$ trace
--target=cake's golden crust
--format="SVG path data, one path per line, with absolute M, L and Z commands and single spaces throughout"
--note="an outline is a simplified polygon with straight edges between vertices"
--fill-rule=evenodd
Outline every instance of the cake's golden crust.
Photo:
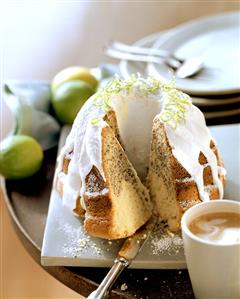
M 87 232 L 94 236 L 108 239 L 112 238 L 111 228 L 112 224 L 112 206 L 109 191 L 105 194 L 99 194 L 94 196 L 87 192 L 85 193 L 84 198 L 87 212 L 85 216 L 84 226 Z
M 200 199 L 198 189 L 195 182 L 194 181 L 182 182 L 176 181 L 175 183 L 176 197 L 179 202 L 186 201 L 184 200 L 195 201 L 199 201 L 200 203 Z
M 218 200 L 220 197 L 219 191 L 217 187 L 213 185 L 210 185 L 206 187 L 208 190 L 209 196 L 211 200 Z
M 110 232 L 111 230 L 111 224 L 112 224 L 109 220 L 109 219 L 98 218 L 97 220 L 93 218 L 86 218 L 84 223 L 84 227 L 85 229 L 89 234 L 93 236 L 102 238 L 107 239 L 112 239 L 112 236 Z M 117 239 L 117 238 L 118 237 L 114 238 Z
M 211 140 L 210 147 L 214 153 L 217 159 L 218 166 L 223 167 L 224 167 L 224 164 L 221 156 L 213 140 Z
M 187 208 L 192 206 L 197 203 L 200 203 L 201 201 L 196 183 L 192 180 L 188 181 L 185 181 L 185 177 L 183 175 L 181 179 L 178 175 L 178 180 L 175 180 L 176 198 L 183 213 Z M 203 167 L 203 178 L 205 189 L 208 192 L 210 200 L 219 199 L 220 196 L 219 191 L 216 185 L 214 185 L 211 167 L 210 167 L 206 158 L 200 151 L 199 158 L 199 162 Z M 216 156 L 217 160 L 219 166 L 223 166 L 222 161 L 219 154 L 215 148 L 214 152 Z M 174 164 L 172 164 L 173 174 L 178 170 L 174 166 Z M 224 185 L 225 178 L 224 176 L 219 177 Z M 213 151 L 213 146 L 212 149 Z
M 184 212 L 189 208 L 194 205 L 201 202 L 198 191 L 198 189 L 194 181 L 189 181 L 191 182 L 176 182 L 176 192 L 179 205 L 182 211 L 183 212 Z M 219 191 L 217 187 L 213 185 L 206 185 L 206 190 L 208 193 L 211 201 L 212 200 L 219 199 Z
M 86 211 L 85 217 L 84 226 L 87 232 L 94 236 L 105 238 L 111 238 L 112 208 L 111 199 L 109 189 L 106 187 L 108 183 L 104 181 L 98 169 L 94 166 L 86 178 L 86 191 L 84 196 L 84 200 L 86 207 Z
M 206 165 L 208 166 L 205 166 L 203 170 L 203 174 L 204 186 L 211 185 L 215 184 L 213 183 L 213 179 L 212 172 L 210 165 Z
M 63 173 L 66 174 L 68 173 L 68 167 L 71 160 L 72 159 L 69 159 L 65 157 L 64 158 L 62 168 Z
M 181 201 L 179 198 L 179 205 L 182 212 L 183 213 L 190 208 L 195 205 L 201 202 L 199 199 L 184 199 L 184 197 Z M 179 227 L 180 229 L 180 224 Z
M 178 179 L 191 178 L 190 174 L 187 171 L 178 161 L 173 155 L 170 155 L 170 159 L 172 167 L 172 169 L 174 169 L 173 175 L 175 180 Z M 170 148 L 169 142 L 168 144 L 169 148 Z
M 199 165 L 200 163 L 202 165 L 207 164 L 207 159 L 203 153 L 201 151 L 198 158 Z
M 84 217 L 85 213 L 85 210 L 82 208 L 80 200 L 80 197 L 78 197 L 76 201 L 76 206 L 74 210 L 73 211 L 74 213 L 81 217 Z

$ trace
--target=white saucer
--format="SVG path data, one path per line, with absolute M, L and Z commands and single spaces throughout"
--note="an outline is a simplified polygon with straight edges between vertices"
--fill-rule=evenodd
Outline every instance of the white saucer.
M 192 97 L 192 100 L 195 105 L 200 106 L 209 107 L 218 106 L 218 111 L 220 107 L 226 108 L 224 106 L 236 104 L 240 103 L 240 95 L 235 97 L 227 98 L 210 98 L 196 97 Z M 122 77 L 126 79 L 132 74 L 140 73 L 143 77 L 148 75 L 148 64 L 143 62 L 130 61 L 122 60 L 119 66 Z M 168 34 L 172 34 L 169 32 L 159 32 L 148 36 L 134 43 L 136 45 L 142 47 L 152 47 L 154 43 L 159 42 L 163 39 L 165 39 Z M 212 118 L 212 114 L 208 115 L 208 118 Z M 224 112 L 222 112 L 220 117 L 224 116 Z M 186 92 L 189 93 L 191 92 Z
M 195 105 L 206 106 L 224 106 L 234 104 L 240 104 L 240 98 L 238 95 L 237 97 L 227 98 L 213 98 L 213 99 L 197 97 L 192 97 L 192 100 Z
M 178 88 L 192 95 L 219 95 L 236 93 L 240 92 L 240 12 L 232 12 L 215 16 L 207 17 L 197 20 L 189 22 L 174 29 L 160 38 L 154 43 L 153 47 L 167 50 L 182 58 L 198 56 L 203 56 L 205 67 L 201 73 L 193 78 L 183 79 L 176 78 L 176 84 Z M 151 63 L 147 65 L 150 74 L 154 75 L 166 80 L 171 80 L 173 76 L 168 67 L 163 64 L 159 65 Z
M 240 117 L 240 109 L 231 109 L 233 110 L 220 111 L 204 112 L 203 112 L 206 120 L 210 119 L 221 118 L 222 118 L 238 116 Z

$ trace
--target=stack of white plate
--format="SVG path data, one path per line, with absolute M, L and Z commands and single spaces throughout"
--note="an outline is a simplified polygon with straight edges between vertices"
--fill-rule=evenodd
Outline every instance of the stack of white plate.
M 144 38 L 134 44 L 138 46 L 163 49 L 175 54 L 177 57 L 186 58 L 200 56 L 204 56 L 204 68 L 199 74 L 191 78 L 183 79 L 175 77 L 168 67 L 164 64 L 123 61 L 120 64 L 120 71 L 124 78 L 133 73 L 140 73 L 144 76 L 149 75 L 153 75 L 162 79 L 172 80 L 174 78 L 177 87 L 192 96 L 193 101 L 204 113 L 208 124 L 222 123 L 226 123 L 239 121 L 240 111 L 240 12 L 232 12 L 214 16 L 206 17 L 186 23 L 167 32 L 159 32 Z

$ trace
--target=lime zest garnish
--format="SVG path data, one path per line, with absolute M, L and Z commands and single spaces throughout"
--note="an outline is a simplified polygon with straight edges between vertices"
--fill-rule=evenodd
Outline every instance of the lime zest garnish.
M 119 94 L 120 92 L 124 92 L 128 95 L 135 86 L 139 92 L 147 95 L 156 93 L 158 91 L 162 91 L 165 95 L 163 103 L 163 108 L 159 116 L 162 122 L 170 124 L 175 129 L 180 121 L 185 121 L 186 118 L 187 106 L 191 105 L 191 100 L 189 96 L 180 91 L 176 89 L 175 80 L 171 81 L 168 83 L 164 83 L 153 77 L 144 78 L 138 73 L 137 75 L 133 74 L 128 79 L 124 80 L 117 75 L 103 88 L 97 92 L 93 101 L 94 105 L 101 107 L 105 111 L 107 112 L 112 109 L 111 104 L 111 100 L 113 96 Z M 94 118 L 91 123 L 97 125 L 100 121 L 100 119 Z
M 132 74 L 129 79 L 123 80 L 117 75 L 110 81 L 108 83 L 105 87 L 99 90 L 96 95 L 94 102 L 95 105 L 100 106 L 107 112 L 111 109 L 111 105 L 110 104 L 112 96 L 118 94 L 122 91 L 125 91 L 127 95 L 128 94 L 130 93 L 133 88 L 134 87 L 138 86 L 139 91 L 148 94 L 156 92 L 161 86 L 161 82 L 160 82 L 156 79 L 152 77 L 148 77 L 147 79 L 142 78 L 139 73 L 138 75 Z
M 95 117 L 95 118 L 92 119 L 91 122 L 92 125 L 98 125 L 100 122 L 100 118 Z
M 166 92 L 166 97 L 164 101 L 164 106 L 159 116 L 162 122 L 167 123 L 169 123 L 175 130 L 176 128 L 180 122 L 184 122 L 186 121 L 186 117 L 187 107 L 191 105 L 191 98 L 186 94 L 178 90 L 174 87 L 173 87 Z

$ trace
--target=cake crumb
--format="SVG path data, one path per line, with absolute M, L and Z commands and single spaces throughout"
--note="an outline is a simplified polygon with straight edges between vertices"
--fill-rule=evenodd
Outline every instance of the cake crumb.
M 127 284 L 125 283 L 123 283 L 120 288 L 122 291 L 126 291 L 128 288 Z
M 171 231 L 167 230 L 167 234 L 171 237 L 174 237 L 174 235 Z

